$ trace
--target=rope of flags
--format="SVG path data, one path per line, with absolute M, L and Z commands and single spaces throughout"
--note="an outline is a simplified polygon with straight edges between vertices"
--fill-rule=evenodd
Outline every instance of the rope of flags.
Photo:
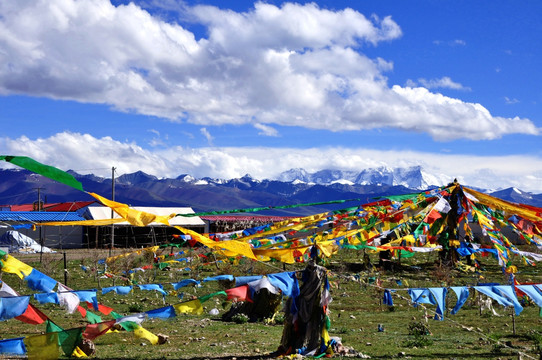
M 67 309 L 68 313 L 78 311 L 90 323 L 85 326 L 65 330 L 58 326 L 46 315 L 29 303 L 30 296 L 20 295 L 3 281 L 0 290 L 0 320 L 16 319 L 34 325 L 46 323 L 46 334 L 0 340 L 0 355 L 26 355 L 30 358 L 55 359 L 60 356 L 60 349 L 68 356 L 84 357 L 88 355 L 79 346 L 84 339 L 92 340 L 109 332 L 118 325 L 125 330 L 133 332 L 136 337 L 146 339 L 152 344 L 160 344 L 160 338 L 142 327 L 141 323 L 147 318 L 157 318 L 166 319 L 185 313 L 200 315 L 204 312 L 202 304 L 214 296 L 223 295 L 232 301 L 252 301 L 252 292 L 265 288 L 276 294 L 279 290 L 284 296 L 296 299 L 299 294 L 299 287 L 295 271 L 257 276 L 234 277 L 230 275 L 221 275 L 204 278 L 203 282 L 227 280 L 236 282 L 236 287 L 217 292 L 186 301 L 128 316 L 122 316 L 109 307 L 99 303 L 96 294 L 98 290 L 73 290 L 2 251 L 0 255 L 0 265 L 2 271 L 15 274 L 24 279 L 30 289 L 43 291 L 32 296 L 41 304 L 55 303 Z M 114 286 L 101 289 L 103 295 L 113 291 L 117 294 L 126 295 L 132 291 L 133 286 Z M 192 279 L 186 279 L 171 284 L 175 290 L 190 285 L 198 285 L 199 281 Z M 161 284 L 138 285 L 141 290 L 154 290 L 166 294 Z M 102 321 L 101 317 L 91 312 L 90 308 L 103 314 L 113 316 L 114 320 Z M 79 304 L 87 304 L 88 310 Z M 57 292 L 51 291 L 56 284 Z

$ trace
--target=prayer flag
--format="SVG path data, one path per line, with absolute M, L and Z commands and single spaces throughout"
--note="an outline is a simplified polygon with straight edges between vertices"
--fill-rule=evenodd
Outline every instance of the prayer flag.
M 155 345 L 158 344 L 159 339 L 157 338 L 159 337 L 144 328 L 140 326 L 138 326 L 135 330 L 134 328 L 134 333 L 136 337 L 148 340 L 151 344 Z
M 34 290 L 46 292 L 51 292 L 57 284 L 57 281 L 35 269 L 32 269 L 31 273 L 24 279 L 27 283 L 28 287 Z
M 7 320 L 21 315 L 25 312 L 29 304 L 29 296 L 21 296 L 19 297 L 6 297 L 0 298 L 0 321 Z
M 190 301 L 172 305 L 174 308 L 177 314 L 184 313 L 195 314 L 199 315 L 203 314 L 203 307 L 200 300 L 199 299 L 195 299 Z
M 178 290 L 178 289 L 186 286 L 192 284 L 196 285 L 199 284 L 199 281 L 192 279 L 186 279 L 176 283 L 172 283 L 174 290 Z
M 26 348 L 24 344 L 24 337 L 19 338 L 15 338 L 11 339 L 0 340 L 0 356 L 13 355 L 26 355 Z
M 70 314 L 74 313 L 79 307 L 80 300 L 78 296 L 74 293 L 70 291 L 71 289 L 60 283 L 58 283 L 57 292 L 60 306 L 65 307 Z
M 27 351 L 28 359 L 31 360 L 54 360 L 58 359 L 60 355 L 59 351 L 58 332 L 46 333 L 48 334 L 30 336 L 26 337 L 24 341 Z
M 244 301 L 253 302 L 250 298 L 250 289 L 248 285 L 243 285 L 238 287 L 230 289 L 225 290 L 226 294 L 228 295 L 227 299 L 229 300 L 240 301 Z
M 29 304 L 25 312 L 19 316 L 18 316 L 14 318 L 18 320 L 29 324 L 36 325 L 41 324 L 46 321 L 48 317 L 38 309 L 31 304 Z
M 33 159 L 25 156 L 16 156 L 0 155 L 0 160 L 4 160 L 18 166 L 51 179 L 69 186 L 81 191 L 84 191 L 82 186 L 80 182 L 76 180 L 73 176 L 68 173 L 54 167 L 40 163 Z
M 147 311 L 146 312 L 149 318 L 170 318 L 175 317 L 175 311 L 173 307 L 174 306 L 169 306 L 161 308 Z
M 0 260 L 1 271 L 11 273 L 18 275 L 22 280 L 32 272 L 33 268 L 26 264 L 11 256 L 12 255 L 8 255 L 4 258 Z
M 86 319 L 89 323 L 94 324 L 101 323 L 102 321 L 101 317 L 87 310 L 86 315 Z
M 90 324 L 86 326 L 82 334 L 84 338 L 91 340 L 93 340 L 99 336 L 100 336 L 106 333 L 109 329 L 115 325 L 115 320 L 112 320 L 104 322 L 95 324 Z

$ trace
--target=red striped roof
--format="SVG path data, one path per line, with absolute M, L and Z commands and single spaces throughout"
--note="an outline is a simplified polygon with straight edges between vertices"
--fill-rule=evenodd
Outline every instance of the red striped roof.
M 96 202 L 97 201 L 73 201 L 75 202 L 56 203 L 44 204 L 42 210 L 42 211 L 59 212 L 72 212 Z M 34 204 L 24 204 L 22 205 L 9 205 L 11 211 L 34 211 Z

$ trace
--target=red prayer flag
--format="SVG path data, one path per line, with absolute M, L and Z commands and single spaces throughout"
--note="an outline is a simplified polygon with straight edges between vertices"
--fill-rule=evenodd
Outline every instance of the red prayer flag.
M 41 324 L 46 321 L 48 317 L 38 309 L 31 304 L 29 304 L 25 312 L 22 314 L 16 317 L 15 318 L 20 321 L 30 324 L 35 325 Z
M 432 210 L 426 217 L 424 220 L 425 223 L 431 224 L 437 220 L 438 219 L 442 217 L 442 216 L 438 211 L 434 210 Z
M 100 304 L 98 304 L 98 311 L 99 311 L 105 315 L 109 315 L 114 309 L 110 307 Z M 88 309 L 93 308 L 93 304 L 89 302 L 86 302 Z
M 111 320 L 109 321 L 103 322 L 95 324 L 90 324 L 86 326 L 82 334 L 84 338 L 91 340 L 93 340 L 99 336 L 105 334 L 108 330 L 112 328 L 116 321 L 117 320 Z
M 78 306 L 77 310 L 79 311 L 82 316 L 82 317 L 86 317 L 87 310 L 82 307 L 83 306 L 78 305 Z
M 225 290 L 227 294 L 227 299 L 230 300 L 232 299 L 238 301 L 243 301 L 254 302 L 250 298 L 250 289 L 248 285 L 245 285 L 234 288 Z

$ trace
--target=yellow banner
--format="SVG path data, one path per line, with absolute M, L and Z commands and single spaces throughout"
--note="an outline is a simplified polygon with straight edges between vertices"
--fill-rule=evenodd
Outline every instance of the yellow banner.
M 169 226 L 169 219 L 173 218 L 177 214 L 171 214 L 168 216 L 160 216 L 153 214 L 141 211 L 139 211 L 129 207 L 127 204 L 120 203 L 113 201 L 107 199 L 97 194 L 93 193 L 88 193 L 94 197 L 103 204 L 111 208 L 120 216 L 131 224 L 135 226 L 140 226 L 144 227 L 153 222 L 162 223 Z

